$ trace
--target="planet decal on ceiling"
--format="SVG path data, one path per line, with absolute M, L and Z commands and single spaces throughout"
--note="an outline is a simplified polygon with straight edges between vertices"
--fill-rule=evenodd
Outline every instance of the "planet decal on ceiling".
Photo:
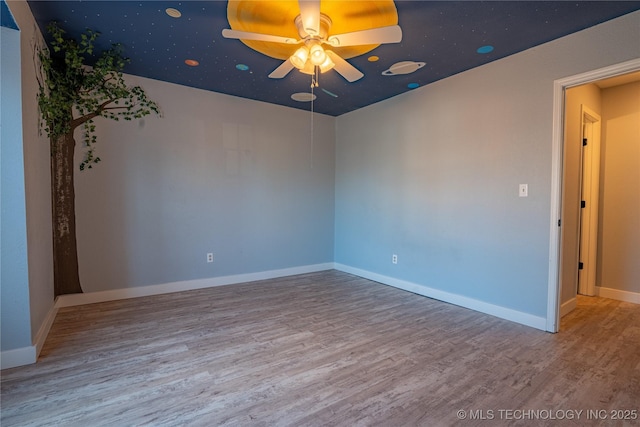
M 382 75 L 388 76 L 409 74 L 414 72 L 421 68 L 425 66 L 425 62 L 403 61 L 394 64 L 388 69 L 382 72 Z
M 305 92 L 298 92 L 300 93 L 295 93 L 291 95 L 291 99 L 292 99 L 299 102 L 309 102 L 314 100 L 318 97 L 314 94 Z

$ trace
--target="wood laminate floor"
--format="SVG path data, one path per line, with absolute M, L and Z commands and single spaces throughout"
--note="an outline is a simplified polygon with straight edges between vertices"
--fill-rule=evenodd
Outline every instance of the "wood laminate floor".
M 334 270 L 279 279 L 60 309 L 37 364 L 5 370 L 1 374 L 1 426 L 222 426 L 325 426 L 568 425 L 639 425 L 639 420 L 613 421 L 616 415 L 629 418 L 640 409 L 640 306 L 602 298 L 579 297 L 578 308 L 563 319 L 560 333 L 552 334 L 395 289 Z

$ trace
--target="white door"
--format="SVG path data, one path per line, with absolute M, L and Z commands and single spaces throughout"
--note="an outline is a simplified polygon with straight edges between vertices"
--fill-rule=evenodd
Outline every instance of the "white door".
M 599 184 L 600 174 L 600 135 L 601 127 L 600 116 L 587 107 L 582 105 L 582 163 L 581 190 L 582 202 L 580 212 L 580 235 L 578 285 L 578 293 L 591 296 L 595 295 L 598 224 Z

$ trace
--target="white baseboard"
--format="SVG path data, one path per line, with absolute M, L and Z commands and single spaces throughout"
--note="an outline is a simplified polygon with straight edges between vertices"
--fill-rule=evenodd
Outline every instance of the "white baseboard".
M 564 316 L 575 309 L 577 305 L 577 298 L 575 297 L 571 299 L 562 304 L 560 308 L 560 317 Z
M 275 278 L 333 269 L 334 263 L 319 264 L 259 272 L 195 280 L 177 282 L 133 288 L 113 290 L 82 294 L 63 295 L 56 298 L 55 304 L 50 309 L 43 323 L 39 329 L 34 339 L 34 345 L 0 352 L 0 369 L 6 369 L 35 363 L 41 351 L 59 308 L 101 302 L 182 291 L 199 289 Z
M 58 308 L 131 298 L 177 292 L 256 281 L 333 269 L 335 263 L 323 263 L 275 270 L 217 277 L 145 286 L 87 293 L 63 295 L 57 297 L 55 307 Z
M 335 269 L 352 274 L 387 285 L 401 289 L 424 296 L 442 301 L 487 314 L 521 324 L 545 331 L 546 329 L 546 318 L 537 316 L 503 307 L 455 294 L 431 288 L 425 286 L 356 268 L 337 263 L 335 263 Z
M 16 349 L 4 351 L 0 352 L 0 369 L 7 369 L 20 366 L 32 364 L 36 362 L 36 346 L 29 346 Z
M 33 341 L 36 349 L 36 360 L 39 356 L 41 351 L 49 332 L 57 314 L 58 310 L 54 303 L 50 309 L 44 321 L 38 331 Z
M 596 295 L 600 297 L 608 298 L 637 304 L 640 304 L 640 293 L 620 290 L 609 288 L 604 287 L 596 286 Z
M 33 340 L 34 344 L 31 346 L 0 352 L 0 369 L 5 369 L 32 364 L 36 362 L 41 351 L 50 329 L 57 313 L 57 308 L 52 306 Z

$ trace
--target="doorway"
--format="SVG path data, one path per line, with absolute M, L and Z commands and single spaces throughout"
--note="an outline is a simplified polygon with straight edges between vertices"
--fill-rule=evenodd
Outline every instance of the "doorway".
M 630 61 L 555 81 L 554 86 L 552 158 L 552 190 L 551 194 L 550 249 L 546 331 L 557 332 L 560 324 L 561 296 L 563 278 L 567 269 L 562 269 L 562 251 L 564 243 L 560 236 L 566 224 L 562 224 L 563 192 L 564 155 L 565 128 L 564 124 L 565 112 L 565 96 L 567 89 L 640 70 L 640 58 Z M 593 121 L 591 127 L 583 128 L 582 132 L 595 132 Z M 575 231 L 576 235 L 582 228 L 581 224 Z M 575 281 L 571 291 L 576 292 Z M 596 222 L 596 237 L 597 235 L 597 220 Z M 593 280 L 595 280 L 595 265 Z M 589 227 L 594 227 L 590 222 Z M 594 257 L 596 251 L 592 251 Z

